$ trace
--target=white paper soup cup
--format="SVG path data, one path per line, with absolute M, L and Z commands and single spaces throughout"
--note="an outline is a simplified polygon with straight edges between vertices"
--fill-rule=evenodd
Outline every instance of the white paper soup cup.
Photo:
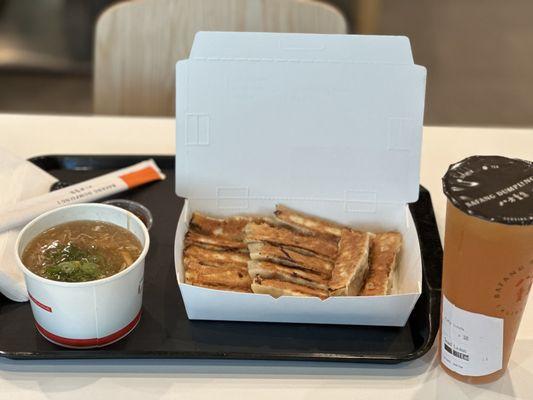
M 135 328 L 140 320 L 145 257 L 149 247 L 149 237 L 147 229 L 140 219 L 130 212 L 113 206 L 98 204 L 77 204 L 50 211 L 36 218 L 25 226 L 18 236 L 15 247 L 17 263 L 23 272 L 37 329 L 47 340 L 62 346 L 74 348 L 86 348 L 101 347 L 112 343 L 122 338 Z M 137 260 L 125 270 L 104 279 L 86 282 L 62 282 L 50 280 L 37 275 L 23 265 L 21 256 L 28 243 L 40 233 L 56 225 L 77 220 L 97 220 L 113 223 L 130 231 L 138 238 L 143 246 L 142 252 Z

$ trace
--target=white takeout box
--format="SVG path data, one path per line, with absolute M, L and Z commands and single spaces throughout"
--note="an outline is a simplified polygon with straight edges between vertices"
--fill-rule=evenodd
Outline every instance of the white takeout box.
M 257 33 L 199 32 L 195 38 L 189 59 L 177 62 L 176 70 L 176 193 L 186 199 L 176 232 L 175 258 L 178 283 L 189 319 L 404 326 L 421 292 L 421 256 L 417 234 L 407 203 L 416 201 L 419 193 L 419 169 L 426 72 L 424 67 L 414 65 L 409 42 L 406 37 Z M 325 299 L 286 296 L 276 299 L 267 295 L 239 293 L 201 288 L 184 283 L 184 268 L 182 262 L 183 241 L 192 211 L 199 211 L 215 216 L 242 214 L 271 215 L 277 203 L 357 228 L 372 231 L 399 230 L 404 241 L 393 295 L 369 297 L 332 297 Z

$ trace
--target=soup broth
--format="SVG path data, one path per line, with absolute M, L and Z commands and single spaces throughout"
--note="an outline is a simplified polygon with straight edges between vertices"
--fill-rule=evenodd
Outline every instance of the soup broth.
M 48 279 L 67 282 L 82 282 L 102 279 L 113 275 L 127 268 L 138 258 L 142 251 L 142 246 L 138 238 L 132 233 L 126 229 L 114 224 L 101 221 L 84 220 L 70 222 L 58 225 L 44 231 L 35 237 L 25 248 L 22 255 L 22 261 L 27 268 L 36 274 Z

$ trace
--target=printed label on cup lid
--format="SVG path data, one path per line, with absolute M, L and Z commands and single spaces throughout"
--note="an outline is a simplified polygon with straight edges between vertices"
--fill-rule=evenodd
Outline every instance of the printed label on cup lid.
M 457 163 L 451 165 L 442 180 L 444 193 L 453 204 L 462 211 L 474 216 L 490 221 L 513 225 L 533 225 L 533 163 L 529 161 L 498 156 L 471 156 Z

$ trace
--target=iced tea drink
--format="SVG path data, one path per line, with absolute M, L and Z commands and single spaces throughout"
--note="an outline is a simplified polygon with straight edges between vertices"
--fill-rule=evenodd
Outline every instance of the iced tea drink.
M 531 162 L 494 156 L 473 156 L 451 166 L 443 179 L 444 191 L 448 198 L 445 234 L 440 345 L 440 359 L 442 368 L 453 377 L 471 383 L 483 383 L 495 380 L 504 374 L 533 280 L 533 166 Z

